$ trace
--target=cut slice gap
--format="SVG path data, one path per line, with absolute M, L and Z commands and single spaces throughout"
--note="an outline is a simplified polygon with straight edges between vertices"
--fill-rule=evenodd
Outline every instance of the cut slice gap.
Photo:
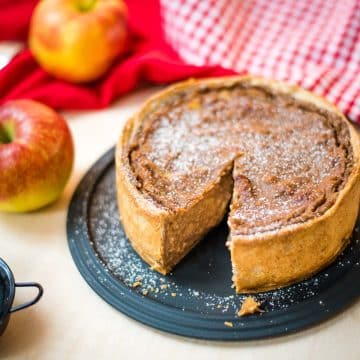
M 201 241 L 207 233 L 222 222 L 228 213 L 233 191 L 233 183 L 232 172 L 234 161 L 232 161 L 223 168 L 223 173 L 217 182 L 214 183 L 206 192 L 199 201 L 193 204 L 185 211 L 177 212 L 169 218 L 165 225 L 165 241 L 163 261 L 160 265 L 163 273 L 167 273 Z

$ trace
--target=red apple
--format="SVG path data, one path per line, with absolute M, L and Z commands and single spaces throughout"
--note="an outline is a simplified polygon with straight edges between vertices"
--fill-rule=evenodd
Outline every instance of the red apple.
M 39 2 L 33 13 L 30 27 L 29 40 L 29 46 L 35 58 L 46 71 L 59 78 L 73 82 L 85 82 L 93 80 L 104 74 L 112 63 L 115 57 L 124 51 L 127 31 L 126 25 L 127 13 L 126 4 L 121 0 L 45 0 Z
M 70 176 L 73 164 L 74 152 L 72 136 L 65 120 L 51 108 L 37 102 L 29 100 L 14 100 L 6 103 L 0 107 L 0 210 L 12 212 L 22 212 L 34 210 L 44 206 L 56 200 L 62 192 Z

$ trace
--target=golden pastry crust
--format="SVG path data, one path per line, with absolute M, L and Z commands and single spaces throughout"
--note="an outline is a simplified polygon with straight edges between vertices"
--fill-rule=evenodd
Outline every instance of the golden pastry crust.
M 330 263 L 345 247 L 353 229 L 357 216 L 360 192 L 359 139 L 354 129 L 337 109 L 325 100 L 300 88 L 275 81 L 254 77 L 226 77 L 202 80 L 191 80 L 175 85 L 156 95 L 146 102 L 139 111 L 126 124 L 119 140 L 116 151 L 117 195 L 122 223 L 126 233 L 135 249 L 144 260 L 150 264 L 152 268 L 164 274 L 170 271 L 203 237 L 208 231 L 222 220 L 231 197 L 233 184 L 231 174 L 225 172 L 204 191 L 202 195 L 192 201 L 184 208 L 169 210 L 162 207 L 138 190 L 135 177 L 129 163 L 128 152 L 129 143 L 146 116 L 156 110 L 158 106 L 182 91 L 193 88 L 208 88 L 231 87 L 242 82 L 254 86 L 264 86 L 276 92 L 285 93 L 300 101 L 304 101 L 335 113 L 342 118 L 349 130 L 353 156 L 353 166 L 345 185 L 339 192 L 335 203 L 323 214 L 303 223 L 285 226 L 278 230 L 252 234 L 231 236 L 228 241 L 233 269 L 233 279 L 237 292 L 259 292 L 281 287 L 308 277 Z

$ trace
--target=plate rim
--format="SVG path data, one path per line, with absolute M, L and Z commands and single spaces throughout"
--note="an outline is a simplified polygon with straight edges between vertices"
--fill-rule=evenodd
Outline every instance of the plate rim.
M 194 312 L 190 314 L 177 308 L 157 302 L 151 298 L 141 295 L 121 282 L 106 269 L 91 243 L 89 232 L 89 207 L 92 195 L 97 184 L 109 168 L 114 164 L 116 147 L 112 147 L 99 158 L 87 171 L 73 193 L 68 209 L 66 225 L 67 237 L 69 250 L 77 268 L 84 279 L 88 284 L 102 299 L 120 312 L 141 323 L 157 329 L 177 335 L 205 340 L 229 341 L 258 340 L 291 334 L 318 324 L 333 317 L 347 308 L 360 297 L 360 283 L 355 287 L 352 278 L 360 275 L 360 267 L 354 267 L 345 274 L 341 282 L 336 283 L 321 294 L 321 300 L 326 302 L 326 308 L 320 304 L 316 296 L 305 300 L 288 308 L 240 318 L 223 314 L 208 316 Z M 82 232 L 78 233 L 74 231 L 75 225 L 81 225 Z M 233 328 L 224 326 L 225 320 L 233 323 Z M 100 281 L 96 275 L 100 273 L 104 281 Z M 313 310 L 316 305 L 317 310 L 316 317 Z M 337 295 L 333 296 L 334 291 Z

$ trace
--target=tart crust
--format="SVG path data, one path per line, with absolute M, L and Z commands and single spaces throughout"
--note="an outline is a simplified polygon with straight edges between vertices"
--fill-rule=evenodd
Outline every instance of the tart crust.
M 173 209 L 166 209 L 138 190 L 136 186 L 136 179 L 129 162 L 128 152 L 131 140 L 148 114 L 154 112 L 159 106 L 179 93 L 192 88 L 218 88 L 231 87 L 239 83 L 255 86 L 264 86 L 276 92 L 288 94 L 296 100 L 308 102 L 318 107 L 337 114 L 348 127 L 353 155 L 353 166 L 344 186 L 338 193 L 335 203 L 321 215 L 302 223 L 284 226 L 277 230 L 268 231 L 247 235 L 230 235 L 227 243 L 230 251 L 233 271 L 233 280 L 238 293 L 260 292 L 282 287 L 309 277 L 333 261 L 348 243 L 358 214 L 360 187 L 359 139 L 355 130 L 337 108 L 322 98 L 300 88 L 272 80 L 255 77 L 231 77 L 201 80 L 191 80 L 174 85 L 156 95 L 147 101 L 141 108 L 125 125 L 116 148 L 116 160 L 117 192 L 120 216 L 126 233 L 138 254 L 154 269 L 165 275 L 201 240 L 208 231 L 219 223 L 225 215 L 232 195 L 233 183 L 229 165 L 229 171 L 224 170 L 214 182 L 209 185 L 201 195 L 189 203 L 185 208 Z

